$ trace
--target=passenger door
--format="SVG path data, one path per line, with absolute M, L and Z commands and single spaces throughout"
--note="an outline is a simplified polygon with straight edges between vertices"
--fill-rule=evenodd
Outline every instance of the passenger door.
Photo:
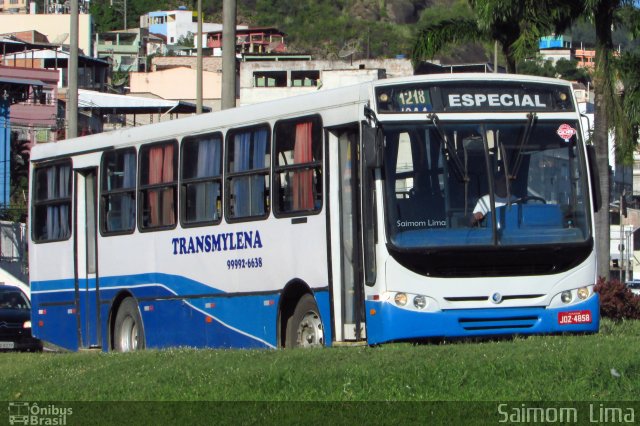
M 362 224 L 360 212 L 360 170 L 359 137 L 358 127 L 354 123 L 353 127 L 332 130 L 329 134 L 330 191 L 331 195 L 330 211 L 332 268 L 332 291 L 335 325 L 335 341 L 358 341 L 365 339 L 363 288 L 362 243 Z
M 100 301 L 97 256 L 97 210 L 98 206 L 97 185 L 97 168 L 75 170 L 75 235 L 75 278 L 76 302 L 79 336 L 79 347 L 83 348 L 100 347 L 101 338 L 100 321 Z

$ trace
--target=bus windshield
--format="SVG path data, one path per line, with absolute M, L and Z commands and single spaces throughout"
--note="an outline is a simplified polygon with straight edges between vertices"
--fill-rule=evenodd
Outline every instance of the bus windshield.
M 421 123 L 388 124 L 384 126 L 385 142 L 385 196 L 389 242 L 399 249 L 482 246 L 525 246 L 584 242 L 591 236 L 586 173 L 578 123 L 570 120 L 542 120 L 530 114 L 529 120 L 513 122 L 439 122 L 435 120 Z

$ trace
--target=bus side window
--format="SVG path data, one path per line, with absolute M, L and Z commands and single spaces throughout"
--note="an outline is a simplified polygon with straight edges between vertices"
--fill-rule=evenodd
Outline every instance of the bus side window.
M 124 149 L 108 151 L 103 154 L 101 165 L 102 176 L 101 193 L 101 219 L 100 226 L 102 234 L 132 233 L 135 228 L 136 207 L 135 200 L 137 161 L 135 148 L 126 148 Z
M 227 219 L 262 218 L 267 217 L 269 213 L 269 167 L 270 163 L 269 156 L 270 151 L 269 130 L 268 126 L 259 126 L 250 128 L 240 129 L 230 131 L 227 136 L 227 153 L 226 202 L 225 204 Z
M 139 202 L 142 215 L 140 219 L 140 230 L 161 229 L 170 229 L 175 227 L 177 215 L 176 211 L 177 191 L 177 142 L 173 140 L 168 142 L 156 143 L 142 146 L 140 150 L 140 177 Z
M 276 214 L 287 215 L 295 213 L 307 213 L 320 211 L 322 204 L 322 125 L 319 117 L 306 117 L 308 118 L 277 122 L 275 129 L 274 171 L 276 175 L 274 193 L 274 210 Z
M 184 138 L 182 143 L 181 168 L 181 221 L 184 226 L 192 226 L 219 223 L 221 218 L 222 166 L 222 135 L 217 133 Z
M 71 161 L 64 162 L 44 167 L 39 167 L 34 170 L 34 214 L 32 220 L 32 237 L 35 242 L 58 241 L 68 239 L 71 235 Z

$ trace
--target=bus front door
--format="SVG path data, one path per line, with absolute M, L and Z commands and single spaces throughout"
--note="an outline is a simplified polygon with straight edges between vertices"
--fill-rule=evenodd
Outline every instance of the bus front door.
M 360 219 L 360 163 L 358 146 L 359 134 L 358 128 L 355 124 L 354 127 L 332 131 L 329 135 L 329 150 L 331 175 L 338 177 L 330 182 L 330 192 L 338 195 L 338 202 L 330 203 L 332 268 L 332 298 L 333 296 L 336 341 L 360 341 L 365 339 L 362 261 L 362 223 Z
M 97 210 L 98 206 L 97 187 L 97 168 L 76 170 L 75 177 L 75 243 L 74 247 L 75 253 L 75 276 L 76 310 L 78 331 L 79 347 L 84 348 L 91 348 L 100 347 L 101 338 L 100 321 L 100 302 L 97 257 Z

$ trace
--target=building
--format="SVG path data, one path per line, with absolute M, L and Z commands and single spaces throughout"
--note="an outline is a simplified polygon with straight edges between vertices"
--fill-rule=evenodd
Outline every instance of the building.
M 595 70 L 595 57 L 596 53 L 595 50 L 581 49 L 574 50 L 574 56 L 578 63 L 578 67 L 586 68 L 589 70 Z
M 10 155 L 12 141 L 17 142 L 18 139 L 13 130 L 11 116 L 16 114 L 14 107 L 19 104 L 34 105 L 42 100 L 42 88 L 44 84 L 42 81 L 26 77 L 33 77 L 25 70 L 16 69 L 0 66 L 0 209 L 6 209 L 10 207 L 11 167 L 13 162 Z
M 549 36 L 545 36 L 540 38 L 539 43 L 539 49 L 571 49 L 572 45 L 572 37 L 565 35 L 551 35 Z
M 178 10 L 150 12 L 140 17 L 140 28 L 146 29 L 150 33 L 164 36 L 168 45 L 174 45 L 178 43 L 181 38 L 197 34 L 197 12 L 188 10 L 182 8 Z M 222 24 L 210 23 L 202 23 L 202 29 L 203 33 L 207 33 L 211 31 L 222 31 Z
M 239 105 L 245 105 L 292 96 L 319 90 L 323 90 L 345 86 L 361 82 L 394 77 L 413 75 L 413 67 L 409 59 L 383 59 L 379 60 L 362 60 L 353 62 L 324 60 L 276 60 L 268 61 L 260 60 L 240 62 L 240 94 Z
M 135 96 L 166 100 L 183 101 L 191 103 L 196 103 L 196 69 L 185 66 L 178 66 L 147 73 L 143 72 L 130 72 L 129 89 L 129 94 Z M 203 70 L 203 82 L 202 93 L 203 105 L 213 110 L 221 110 L 221 102 L 222 73 L 218 71 Z
M 8 66 L 27 68 L 36 68 L 54 70 L 59 74 L 59 81 L 58 86 L 63 94 L 68 84 L 68 73 L 69 51 L 62 47 L 53 45 L 24 44 L 25 50 L 5 54 L 2 58 L 2 64 Z M 78 55 L 78 88 L 94 90 L 105 90 L 107 83 L 109 65 L 107 61 L 84 55 Z
M 0 58 L 0 65 L 15 69 L 17 73 L 29 74 L 47 71 L 46 75 L 55 76 L 55 88 L 50 90 L 49 85 L 43 85 L 41 96 L 51 108 L 56 110 L 55 115 L 57 119 L 54 130 L 50 129 L 48 133 L 44 132 L 44 128 L 49 128 L 49 123 L 43 123 L 44 127 L 37 130 L 28 139 L 33 142 L 39 142 L 63 139 L 65 134 L 66 123 L 64 110 L 58 110 L 58 101 L 66 99 L 68 83 L 68 74 L 69 52 L 62 46 L 50 44 L 30 43 L 20 41 L 13 37 L 0 37 L 0 52 L 5 53 Z M 79 89 L 106 90 L 109 66 L 108 62 L 83 55 L 78 55 L 78 67 L 77 76 Z M 41 114 L 37 114 L 38 120 L 42 120 Z M 32 124 L 26 125 L 30 127 L 38 127 Z M 53 77 L 47 81 L 54 81 Z
M 19 20 L 15 15 L 9 14 L 0 14 L 0 30 L 3 34 L 18 33 L 34 30 L 44 35 L 51 44 L 60 45 L 68 41 L 70 24 L 70 14 L 32 14 L 20 15 Z M 79 14 L 78 41 L 78 46 L 82 53 L 88 55 L 92 55 L 92 31 L 91 27 L 92 23 L 91 15 L 85 14 Z
M 236 51 L 241 54 L 281 54 L 286 52 L 285 34 L 273 27 L 256 27 L 248 28 L 240 26 L 236 30 Z M 214 56 L 221 56 L 222 52 L 222 27 L 219 30 L 206 33 L 206 46 L 213 49 Z
M 147 51 L 147 47 L 149 36 L 148 29 L 140 28 L 108 32 L 95 35 L 94 56 L 98 58 L 110 60 L 113 72 L 131 72 L 143 71 L 146 69 Z
M 14 67 L 0 67 L 3 76 L 18 79 L 24 79 L 41 83 L 37 91 L 33 91 L 27 99 L 12 105 L 9 116 L 13 137 L 25 141 L 29 141 L 30 145 L 40 142 L 56 141 L 57 127 L 57 105 L 59 73 L 57 71 L 38 68 Z
M 0 0 L 0 13 L 7 14 L 24 14 L 28 13 L 29 9 L 29 1 L 25 0 Z

